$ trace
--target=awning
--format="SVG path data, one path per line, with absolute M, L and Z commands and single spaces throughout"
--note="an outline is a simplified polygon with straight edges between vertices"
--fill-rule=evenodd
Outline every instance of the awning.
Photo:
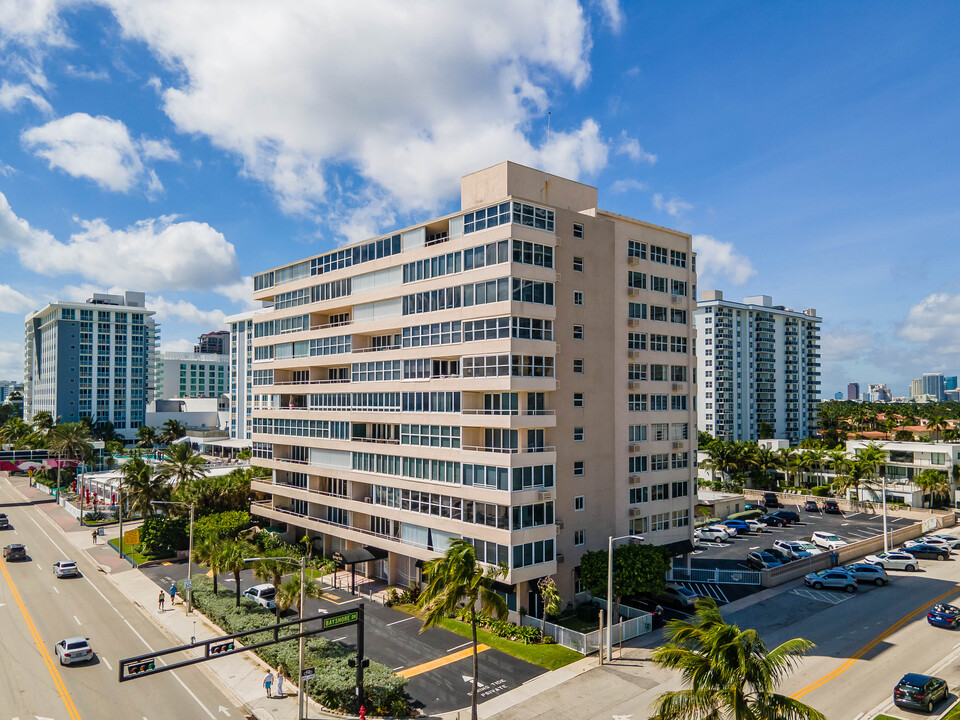
M 252 448 L 252 440 L 240 438 L 222 438 L 224 439 L 207 440 L 203 441 L 202 445 L 207 445 L 215 447 L 241 449 Z
M 688 539 L 665 544 L 663 546 L 670 554 L 673 557 L 684 555 L 691 553 L 695 548 L 691 540 Z
M 341 567 L 345 567 L 359 563 L 388 558 L 389 553 L 385 550 L 370 546 L 333 552 L 332 559 Z

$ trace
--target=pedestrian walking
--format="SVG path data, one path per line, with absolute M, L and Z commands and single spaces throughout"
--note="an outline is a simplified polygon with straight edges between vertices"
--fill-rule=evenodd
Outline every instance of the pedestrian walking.
M 272 672 L 268 668 L 268 670 L 263 680 L 263 685 L 266 691 L 266 698 L 272 698 L 272 694 L 271 690 L 274 679 Z
M 165 596 L 164 592 L 161 590 L 159 594 L 158 608 L 161 612 L 164 610 Z
M 278 667 L 276 677 L 276 682 L 277 696 L 283 699 L 284 695 L 283 685 L 284 683 L 284 677 L 285 669 L 281 663 Z
M 95 546 L 97 543 L 97 536 L 98 534 L 96 529 L 95 528 L 92 532 L 92 541 Z
M 169 592 L 171 600 L 171 604 L 173 607 L 176 603 L 176 599 L 177 589 L 175 583 L 170 586 Z

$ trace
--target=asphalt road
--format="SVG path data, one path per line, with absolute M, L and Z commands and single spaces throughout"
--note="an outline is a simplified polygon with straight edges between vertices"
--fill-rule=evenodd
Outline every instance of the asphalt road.
M 215 687 L 198 668 L 186 668 L 153 676 L 150 682 L 117 682 L 118 659 L 169 646 L 171 641 L 121 595 L 87 557 L 66 555 L 71 547 L 37 505 L 25 504 L 5 480 L 0 483 L 0 510 L 10 517 L 11 528 L 0 532 L 1 544 L 24 543 L 28 551 L 28 561 L 0 564 L 0 625 L 3 629 L 0 662 L 3 690 L 0 694 L 0 720 L 11 718 L 90 720 L 210 720 L 242 717 L 231 701 Z M 65 637 L 89 636 L 96 655 L 91 663 L 63 667 L 58 664 L 53 645 Z M 84 577 L 58 580 L 52 574 L 52 563 L 64 559 L 77 560 Z
M 466 638 L 443 629 L 431 628 L 421 633 L 421 622 L 409 615 L 368 600 L 364 602 L 366 620 L 365 629 L 365 655 L 397 672 L 409 674 L 407 690 L 416 705 L 431 715 L 460 709 L 469 703 L 468 695 L 472 687 L 472 667 L 471 642 Z M 493 649 L 488 649 L 479 655 L 479 674 L 481 701 L 510 690 L 543 673 L 544 669 Z M 307 599 L 306 615 L 346 610 L 357 604 L 358 599 L 345 591 L 327 589 L 321 599 Z M 145 568 L 141 571 L 161 588 L 168 588 L 174 579 L 180 580 L 184 574 L 182 563 Z M 355 628 L 348 628 L 342 631 L 325 633 L 328 638 L 351 648 L 355 647 Z M 241 587 L 245 589 L 261 582 L 249 570 L 241 573 Z M 233 589 L 233 574 L 225 574 L 218 577 L 221 586 Z

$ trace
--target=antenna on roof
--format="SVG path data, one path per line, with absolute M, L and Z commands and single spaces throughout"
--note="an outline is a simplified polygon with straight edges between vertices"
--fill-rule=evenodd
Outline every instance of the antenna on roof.
M 547 129 L 546 140 L 548 144 L 550 140 L 550 132 L 551 112 L 553 111 L 548 110 L 548 116 L 547 120 L 548 120 Z

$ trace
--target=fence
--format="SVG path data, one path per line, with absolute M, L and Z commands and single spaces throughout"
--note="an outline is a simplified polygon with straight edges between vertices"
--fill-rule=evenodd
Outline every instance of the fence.
M 544 634 L 554 638 L 558 644 L 584 655 L 600 650 L 600 629 L 586 633 L 582 633 L 550 623 L 544 623 L 540 620 L 527 616 L 521 616 L 521 625 L 543 629 Z M 650 632 L 653 628 L 653 616 L 646 612 L 622 604 L 618 607 L 620 615 L 626 619 L 613 625 L 612 630 L 613 643 L 617 644 Z M 598 605 L 606 611 L 606 602 L 601 599 L 593 599 L 592 602 Z M 589 594 L 579 594 L 588 598 Z
M 761 585 L 761 575 L 759 571 L 735 569 L 699 568 L 690 568 L 674 565 L 667 578 L 671 581 L 679 581 L 721 584 Z

